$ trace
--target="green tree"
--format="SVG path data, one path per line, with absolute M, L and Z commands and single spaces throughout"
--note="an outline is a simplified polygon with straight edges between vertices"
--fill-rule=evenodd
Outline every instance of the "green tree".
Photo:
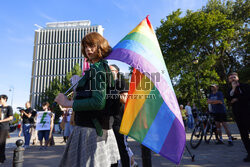
M 130 65 L 128 69 L 129 71 L 129 76 L 132 76 L 133 70 L 134 68 L 131 66 Z
M 47 101 L 51 104 L 53 104 L 55 98 L 59 93 L 64 92 L 70 88 L 71 86 L 70 80 L 73 75 L 77 75 L 81 76 L 82 74 L 82 72 L 79 64 L 77 64 L 73 67 L 72 71 L 68 72 L 63 80 L 63 82 L 62 84 L 58 78 L 56 78 L 51 82 L 49 86 L 43 94 L 42 97 L 42 102 L 46 102 Z M 55 114 L 55 120 L 59 120 L 58 119 L 62 114 L 58 106 L 51 106 L 51 108 Z
M 222 85 L 221 88 L 225 95 L 227 86 L 227 76 L 229 72 L 234 71 L 246 70 L 247 64 L 247 40 L 249 37 L 248 29 L 244 27 L 245 19 L 240 19 L 239 17 L 235 17 L 235 13 L 242 15 L 240 11 L 243 7 L 245 12 L 247 8 L 248 2 L 239 0 L 235 2 L 231 1 L 222 1 L 211 0 L 204 8 L 195 12 L 188 10 L 185 16 L 181 17 L 181 13 L 180 9 L 167 16 L 166 19 L 161 20 L 161 26 L 156 29 L 156 34 L 158 38 L 167 67 L 174 86 L 177 97 L 180 103 L 185 103 L 188 101 L 198 102 L 196 88 L 198 91 L 198 95 L 200 98 L 201 107 L 206 110 L 206 97 L 209 92 L 209 85 L 215 83 Z M 198 61 L 198 63 L 193 63 Z
M 57 77 L 51 82 L 51 83 L 44 93 L 43 92 L 42 99 L 42 103 L 45 102 L 49 102 L 51 106 L 51 110 L 55 113 L 55 120 L 59 120 L 58 119 L 62 114 L 58 106 L 55 106 L 53 105 L 55 97 L 61 92 L 63 85 Z M 40 104 L 40 106 L 37 107 L 41 109 L 42 109 Z
M 64 79 L 63 83 L 63 87 L 62 91 L 64 92 L 68 90 L 71 86 L 71 84 L 70 80 L 73 75 L 83 76 L 82 75 L 82 71 L 80 65 L 78 63 L 73 67 L 72 71 L 71 71 L 67 73 L 65 78 Z
M 223 61 L 221 62 L 221 66 L 217 65 L 217 71 L 220 71 L 219 75 L 223 78 L 223 75 L 233 71 L 238 71 L 240 75 L 244 81 L 249 83 L 250 78 L 248 74 L 249 74 L 249 46 L 249 28 L 248 28 L 250 8 L 250 0 L 236 0 L 235 2 L 231 1 L 227 1 L 211 0 L 205 7 L 201 10 L 208 13 L 216 9 L 217 10 L 226 15 L 227 19 L 231 20 L 235 23 L 232 25 L 234 29 L 234 38 L 228 41 L 230 46 L 223 51 Z
M 46 90 L 43 97 L 43 102 L 47 102 L 46 101 L 50 103 L 51 105 L 54 101 L 54 99 L 57 95 L 58 94 L 61 92 L 63 86 L 61 82 L 60 84 L 60 80 L 56 77 L 51 83 L 48 88 L 47 90 L 46 88 Z

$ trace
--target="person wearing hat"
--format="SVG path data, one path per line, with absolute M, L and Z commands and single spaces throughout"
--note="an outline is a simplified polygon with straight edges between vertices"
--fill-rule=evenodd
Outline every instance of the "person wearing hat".
M 237 72 L 233 72 L 229 74 L 228 79 L 229 83 L 231 84 L 231 88 L 229 92 L 229 99 L 228 99 L 232 106 L 232 111 L 234 115 L 234 118 L 237 124 L 238 128 L 239 129 L 242 141 L 246 149 L 248 154 L 246 158 L 243 159 L 244 162 L 250 162 L 250 139 L 249 135 L 250 127 L 250 85 L 242 83 L 239 82 L 239 78 Z
M 221 125 L 222 124 L 228 136 L 228 142 L 229 146 L 231 146 L 233 145 L 231 133 L 228 128 L 226 121 L 227 121 L 226 110 L 224 103 L 224 97 L 222 92 L 218 91 L 219 88 L 217 84 L 213 84 L 210 86 L 211 92 L 207 101 L 208 104 L 211 104 L 213 113 L 214 113 L 214 117 L 216 125 L 218 136 L 219 134 L 219 138 L 216 144 L 224 144 L 222 136 Z

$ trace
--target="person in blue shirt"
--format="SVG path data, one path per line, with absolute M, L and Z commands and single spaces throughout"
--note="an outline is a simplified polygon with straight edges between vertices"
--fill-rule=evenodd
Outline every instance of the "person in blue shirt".
M 222 92 L 218 91 L 219 87 L 217 86 L 219 85 L 213 84 L 210 86 L 211 92 L 207 101 L 208 104 L 211 104 L 212 108 L 212 112 L 214 113 L 214 117 L 216 124 L 217 132 L 220 138 L 218 139 L 217 144 L 224 144 L 222 136 L 221 125 L 223 126 L 228 136 L 228 142 L 229 146 L 233 146 L 231 133 L 227 125 L 226 120 L 227 122 L 226 109 L 224 103 L 224 97 Z

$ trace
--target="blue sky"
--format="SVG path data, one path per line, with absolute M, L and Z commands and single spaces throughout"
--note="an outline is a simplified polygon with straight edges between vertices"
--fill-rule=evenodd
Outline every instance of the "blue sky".
M 104 36 L 109 42 L 112 47 L 129 32 L 143 19 L 148 15 L 152 25 L 155 28 L 160 26 L 160 20 L 179 8 L 184 12 L 188 9 L 196 11 L 206 4 L 207 0 L 90 0 L 73 0 L 69 1 L 63 0 L 45 0 L 41 1 L 27 0 L 13 0 L 11 1 L 2 1 L 0 7 L 0 65 L 1 69 L 0 76 L 0 94 L 5 94 L 9 96 L 8 104 L 10 104 L 13 98 L 13 108 L 20 106 L 24 106 L 25 102 L 29 100 L 30 87 L 34 40 L 34 31 L 38 28 L 33 25 L 36 24 L 44 27 L 47 22 L 74 21 L 75 20 L 90 20 L 92 25 L 102 25 L 104 28 Z M 122 71 L 127 71 L 127 66 L 120 64 Z

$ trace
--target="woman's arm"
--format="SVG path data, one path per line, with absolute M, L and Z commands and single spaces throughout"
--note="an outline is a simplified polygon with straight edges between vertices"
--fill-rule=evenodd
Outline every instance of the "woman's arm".
M 70 124 L 74 126 L 75 126 L 75 120 L 74 122 L 75 112 L 73 110 L 70 120 Z
M 222 104 L 224 103 L 220 100 L 207 100 L 207 103 L 210 104 Z
M 68 100 L 66 96 L 64 94 L 60 93 L 55 99 L 56 102 L 64 107 L 73 108 L 74 111 L 85 111 L 96 110 L 100 110 L 104 109 L 106 102 L 106 76 L 104 68 L 99 66 L 100 67 L 96 67 L 91 70 L 91 81 L 90 79 L 91 85 L 91 90 L 92 96 L 89 98 L 73 100 Z M 80 81 L 78 85 L 81 85 L 81 81 Z
M 106 85 L 107 87 L 106 80 L 106 75 L 104 72 L 100 71 L 98 72 L 97 72 L 95 76 L 90 82 L 91 82 L 91 86 L 92 96 L 89 98 L 84 99 L 74 100 L 73 105 L 73 111 L 86 111 L 97 110 L 101 110 L 105 108 L 106 100 Z
M 54 125 L 54 116 L 51 112 L 51 116 L 50 129 L 49 138 L 53 137 L 52 136 L 53 129 Z

